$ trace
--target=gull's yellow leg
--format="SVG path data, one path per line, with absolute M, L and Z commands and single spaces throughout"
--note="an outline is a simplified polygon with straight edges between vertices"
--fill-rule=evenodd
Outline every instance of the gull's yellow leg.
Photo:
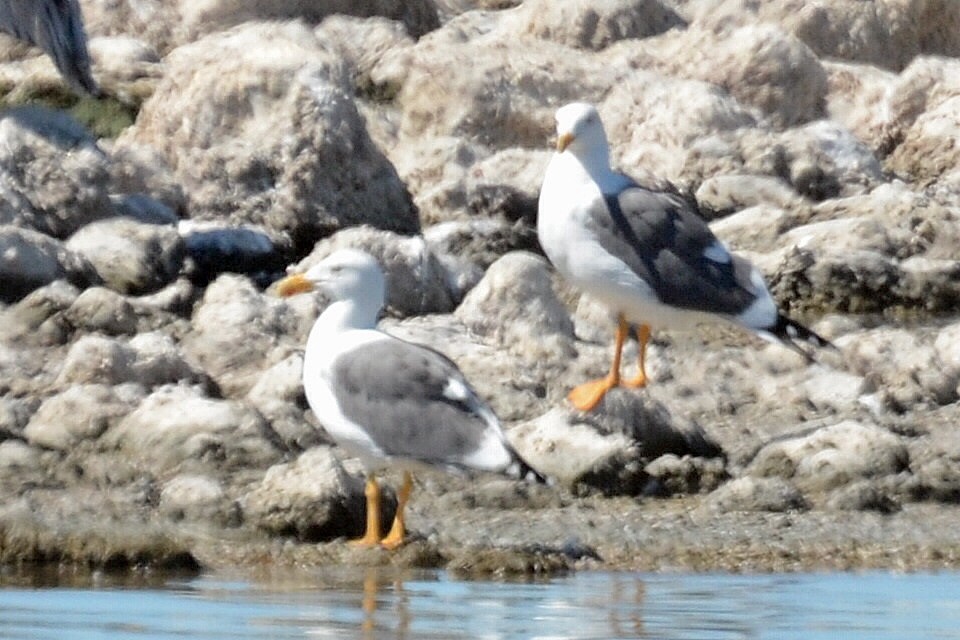
M 405 531 L 405 524 L 404 513 L 406 505 L 411 495 L 413 483 L 412 476 L 409 471 L 404 471 L 402 484 L 398 493 L 398 503 L 394 520 L 390 530 L 386 537 L 379 542 L 384 548 L 392 550 L 397 548 L 404 543 Z
M 367 516 L 366 532 L 362 537 L 351 541 L 351 545 L 362 547 L 369 547 L 378 546 L 380 539 L 380 488 L 375 476 L 372 473 L 367 480 L 365 489 Z
M 652 331 L 648 325 L 642 324 L 637 328 L 638 350 L 638 372 L 636 376 L 630 379 L 622 381 L 622 384 L 627 387 L 636 388 L 644 387 L 648 383 L 648 378 L 645 369 L 645 354 L 647 345 Z
M 610 389 L 620 384 L 620 376 L 619 372 L 623 345 L 626 339 L 630 327 L 621 313 L 618 317 L 618 325 L 616 333 L 614 356 L 609 373 L 602 378 L 584 383 L 574 388 L 568 395 L 568 400 L 578 409 L 585 412 L 590 411 L 596 407 Z

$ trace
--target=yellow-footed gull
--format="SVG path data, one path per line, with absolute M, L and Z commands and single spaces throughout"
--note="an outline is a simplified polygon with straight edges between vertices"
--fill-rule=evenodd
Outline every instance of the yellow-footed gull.
M 695 204 L 675 194 L 647 189 L 610 167 L 610 147 L 598 112 L 592 105 L 572 102 L 556 111 L 557 146 L 546 172 L 539 198 L 537 228 L 539 241 L 548 258 L 563 277 L 610 308 L 617 316 L 615 348 L 611 369 L 605 377 L 576 386 L 567 397 L 575 407 L 584 411 L 592 410 L 614 386 L 643 387 L 646 383 L 645 354 L 652 327 L 686 328 L 708 319 L 722 319 L 753 331 L 767 339 L 785 344 L 811 360 L 811 356 L 797 344 L 800 340 L 817 347 L 832 347 L 828 341 L 780 313 L 758 269 L 745 259 L 730 252 L 699 215 Z M 622 380 L 620 374 L 621 350 L 633 324 L 639 344 L 639 370 L 635 378 Z
M 405 536 L 404 512 L 412 487 L 412 470 L 424 466 L 493 472 L 545 483 L 545 478 L 529 466 L 510 445 L 492 409 L 478 396 L 453 361 L 435 350 L 390 336 L 376 328 L 377 317 L 385 301 L 386 280 L 377 260 L 363 251 L 345 249 L 337 251 L 303 273 L 289 276 L 278 282 L 278 294 L 286 296 L 319 288 L 333 298 L 332 303 L 322 312 L 309 334 L 304 354 L 303 383 L 309 406 L 335 442 L 360 459 L 367 471 L 367 530 L 356 544 L 394 548 L 402 544 Z M 394 522 L 388 534 L 381 538 L 379 513 L 380 491 L 375 472 L 390 465 L 404 469 Z

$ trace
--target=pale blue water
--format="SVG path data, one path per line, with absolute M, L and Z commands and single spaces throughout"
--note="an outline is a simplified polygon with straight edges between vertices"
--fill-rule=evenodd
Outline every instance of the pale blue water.
M 37 639 L 360 638 L 512 638 L 569 639 L 595 638 L 730 639 L 881 639 L 960 638 L 960 574 L 839 573 L 748 575 L 712 574 L 655 574 L 584 572 L 534 583 L 459 581 L 442 572 L 402 572 L 357 568 L 270 575 L 238 580 L 216 575 L 155 581 L 149 588 L 118 587 L 103 579 L 97 588 L 0 587 L 0 638 Z

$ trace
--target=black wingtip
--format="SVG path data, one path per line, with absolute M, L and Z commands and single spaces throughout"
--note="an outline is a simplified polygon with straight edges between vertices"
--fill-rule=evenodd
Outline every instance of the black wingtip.
M 813 331 L 782 314 L 778 314 L 776 324 L 767 331 L 779 341 L 801 355 L 809 362 L 815 362 L 815 358 L 805 349 L 800 344 L 805 344 L 815 348 L 824 348 L 836 350 L 836 346 L 829 341 Z
M 549 478 L 545 476 L 531 466 L 521 457 L 515 451 L 513 452 L 514 460 L 506 473 L 511 477 L 533 483 L 538 484 L 552 485 L 553 481 Z

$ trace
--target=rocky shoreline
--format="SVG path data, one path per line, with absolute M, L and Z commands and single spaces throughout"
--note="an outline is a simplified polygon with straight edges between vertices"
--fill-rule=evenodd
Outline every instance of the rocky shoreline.
M 960 567 L 960 171 L 960 8 L 950 0 L 805 3 L 792 0 L 660 0 L 481 2 L 466 0 L 352 2 L 354 15 L 333 14 L 332 2 L 276 2 L 261 10 L 228 2 L 82 1 L 97 79 L 109 97 L 95 103 L 65 95 L 50 60 L 16 46 L 0 62 L 0 90 L 9 106 L 0 117 L 0 566 L 51 563 L 106 568 L 345 563 L 440 567 L 471 575 L 533 574 L 582 568 L 784 570 L 884 567 L 902 570 Z M 566 287 L 539 252 L 533 226 L 556 107 L 573 99 L 595 102 L 608 125 L 615 162 L 648 184 L 672 183 L 696 198 L 718 236 L 761 267 L 779 304 L 838 346 L 810 366 L 796 354 L 726 327 L 655 333 L 647 362 L 653 383 L 643 391 L 612 391 L 593 415 L 576 413 L 563 399 L 570 386 L 606 370 L 611 322 L 600 306 Z M 274 297 L 270 283 L 345 246 L 364 248 L 380 258 L 389 279 L 385 330 L 439 349 L 453 358 L 497 412 L 519 452 L 558 482 L 553 488 L 428 472 L 420 475 L 407 521 L 416 539 L 396 553 L 351 550 L 340 542 L 362 530 L 363 484 L 359 466 L 330 445 L 307 407 L 299 380 L 305 336 L 324 299 Z M 54 96 L 53 109 L 32 104 L 37 95 Z

